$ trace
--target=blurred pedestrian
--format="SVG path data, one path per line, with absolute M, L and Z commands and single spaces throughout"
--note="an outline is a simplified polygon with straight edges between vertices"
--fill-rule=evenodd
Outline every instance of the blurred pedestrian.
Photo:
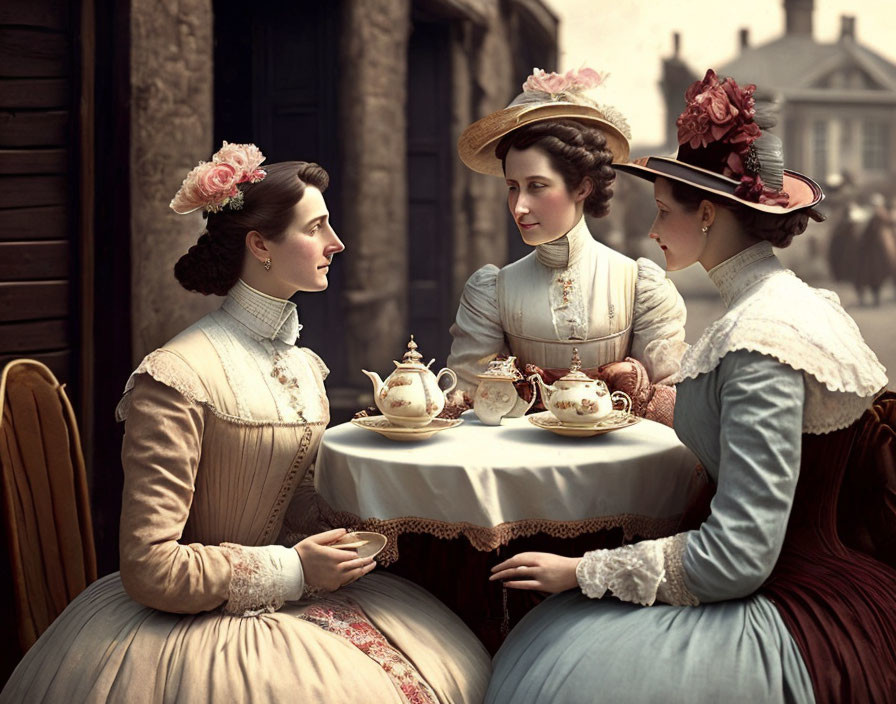
M 850 202 L 845 204 L 839 218 L 833 223 L 831 236 L 827 253 L 830 272 L 835 281 L 848 283 L 854 286 L 861 300 L 861 289 L 859 281 L 859 242 L 863 221 L 861 217 L 863 211 L 854 203 Z
M 884 197 L 879 193 L 873 193 L 869 198 L 871 217 L 861 234 L 858 245 L 859 260 L 858 271 L 858 285 L 860 302 L 864 302 L 864 289 L 870 289 L 873 306 L 880 306 L 880 291 L 885 281 L 896 273 L 896 242 L 894 244 L 893 221 L 887 208 Z

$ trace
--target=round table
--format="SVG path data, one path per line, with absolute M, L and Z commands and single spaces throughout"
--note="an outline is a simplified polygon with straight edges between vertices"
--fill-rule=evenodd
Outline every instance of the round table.
M 683 513 L 706 487 L 706 478 L 694 455 L 679 442 L 672 428 L 645 419 L 629 427 L 589 438 L 566 438 L 534 426 L 525 418 L 505 419 L 500 426 L 484 426 L 470 410 L 462 415 L 463 423 L 420 442 L 397 442 L 347 422 L 325 431 L 315 466 L 315 489 L 336 513 L 340 524 L 385 533 L 390 541 L 379 559 L 385 565 L 395 562 L 396 571 L 419 581 L 454 608 L 482 637 L 481 613 L 471 613 L 470 584 L 479 579 L 486 590 L 489 566 L 526 548 L 577 554 L 596 547 L 613 547 L 633 539 L 656 538 L 676 533 Z M 502 600 L 503 626 L 507 626 L 506 596 L 497 586 L 496 597 Z M 447 573 L 463 569 L 464 577 Z M 465 613 L 460 601 L 470 604 Z

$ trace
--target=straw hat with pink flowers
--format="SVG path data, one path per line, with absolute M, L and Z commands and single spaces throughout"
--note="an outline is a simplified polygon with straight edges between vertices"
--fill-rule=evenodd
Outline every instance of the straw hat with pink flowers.
M 612 153 L 614 161 L 626 161 L 629 156 L 630 127 L 624 117 L 613 107 L 599 104 L 593 97 L 593 90 L 603 84 L 607 76 L 590 68 L 571 70 L 563 74 L 551 73 L 535 68 L 522 87 L 523 91 L 505 108 L 486 116 L 467 127 L 459 138 L 458 145 L 459 155 L 464 164 L 476 172 L 503 177 L 502 163 L 494 153 L 500 139 L 514 130 L 534 122 L 568 118 L 599 129 L 606 137 L 608 150 Z

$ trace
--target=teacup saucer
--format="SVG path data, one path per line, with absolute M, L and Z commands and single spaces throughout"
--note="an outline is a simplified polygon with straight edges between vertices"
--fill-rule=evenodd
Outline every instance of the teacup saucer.
M 415 441 L 427 439 L 437 432 L 456 427 L 462 423 L 462 419 L 454 419 L 436 418 L 427 426 L 416 428 L 412 428 L 395 425 L 383 416 L 374 416 L 351 419 L 352 424 L 380 434 L 392 440 L 399 441 Z
M 562 436 L 573 437 L 589 437 L 606 433 L 636 424 L 641 418 L 625 411 L 615 410 L 597 422 L 586 424 L 569 424 L 561 421 L 549 411 L 542 412 L 528 416 L 528 421 L 537 427 L 548 430 Z
M 364 531 L 355 531 L 347 533 L 335 542 L 329 545 L 338 549 L 356 550 L 358 557 L 373 557 L 380 553 L 388 542 L 388 538 L 380 533 Z

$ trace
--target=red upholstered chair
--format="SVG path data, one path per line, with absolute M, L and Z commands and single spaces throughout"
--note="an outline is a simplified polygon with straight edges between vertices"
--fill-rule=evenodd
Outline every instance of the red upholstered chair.
M 9 629 L 4 648 L 4 670 L 28 649 L 75 596 L 98 577 L 84 462 L 76 420 L 63 387 L 45 365 L 33 360 L 20 359 L 7 363 L 0 376 L 0 466 L 2 470 L 2 499 L 5 542 L 4 589 L 15 607 L 16 636 Z

